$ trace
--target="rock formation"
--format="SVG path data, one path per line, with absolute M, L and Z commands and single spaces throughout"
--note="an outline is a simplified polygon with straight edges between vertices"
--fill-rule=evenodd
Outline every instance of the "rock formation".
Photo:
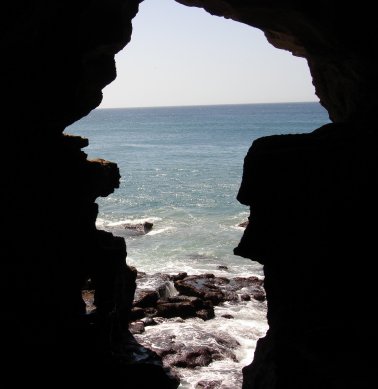
M 375 246 L 374 231 L 371 227 L 378 214 L 376 202 L 377 190 L 373 182 L 378 175 L 375 151 L 378 145 L 376 135 L 362 136 L 358 128 L 339 124 L 330 124 L 310 134 L 261 138 L 254 142 L 245 160 L 243 181 L 238 197 L 239 201 L 251 206 L 250 222 L 235 253 L 263 263 L 267 298 L 269 331 L 265 339 L 259 341 L 253 365 L 244 371 L 244 388 L 369 388 L 374 380 L 374 360 L 368 357 L 369 349 L 377 347 L 377 337 L 374 330 L 376 320 L 373 308 L 376 294 L 371 258 Z M 356 283 L 361 285 L 361 294 L 355 291 Z M 357 313 L 352 307 L 358 307 Z
M 87 114 L 102 101 L 102 89 L 116 77 L 114 55 L 129 42 L 131 34 L 131 21 L 138 9 L 138 1 L 107 0 L 51 2 L 40 0 L 5 3 L 2 12 L 2 60 L 0 66 L 3 82 L 2 116 L 3 124 L 3 147 L 8 156 L 2 180 L 2 203 L 3 227 L 2 240 L 1 325 L 2 379 L 16 387 L 23 384 L 54 387 L 56 382 L 72 386 L 75 382 L 92 386 L 101 383 L 111 387 L 122 381 L 129 387 L 151 388 L 152 384 L 175 389 L 179 382 L 165 373 L 157 355 L 139 346 L 127 330 L 134 294 L 136 273 L 126 265 L 126 247 L 124 239 L 96 229 L 95 223 L 98 212 L 96 198 L 109 195 L 120 184 L 117 164 L 100 159 L 91 161 L 82 150 L 88 143 L 87 139 L 63 134 L 65 127 Z M 97 309 L 88 316 L 80 291 L 89 278 L 95 289 L 94 303 Z
M 122 224 L 122 228 L 123 228 L 128 231 L 129 235 L 144 235 L 151 231 L 153 226 L 153 223 L 146 221 L 142 223 L 126 223 Z
M 125 241 L 95 227 L 97 212 L 96 197 L 109 195 L 118 185 L 119 173 L 115 164 L 103 160 L 89 161 L 82 150 L 88 142 L 82 138 L 63 135 L 64 129 L 99 105 L 103 88 L 116 78 L 114 56 L 131 38 L 131 21 L 138 9 L 139 0 L 68 0 L 64 2 L 19 0 L 2 3 L 1 43 L 2 105 L 4 164 L 2 182 L 3 228 L 1 246 L 2 269 L 1 342 L 3 380 L 12 379 L 13 385 L 18 387 L 26 378 L 29 384 L 54 385 L 54 380 L 79 381 L 88 385 L 102 381 L 111 387 L 122 379 L 127 387 L 133 387 L 132 377 L 139 377 L 138 387 L 177 387 L 177 382 L 163 372 L 156 355 L 135 351 L 138 346 L 126 330 L 135 288 L 135 272 L 126 265 Z M 261 29 L 272 44 L 307 59 L 320 102 L 328 111 L 333 123 L 308 135 L 279 136 L 260 139 L 253 144 L 245 160 L 244 175 L 238 199 L 252 208 L 249 222 L 236 254 L 264 263 L 270 331 L 259 343 L 253 364 L 245 370 L 244 389 L 372 388 L 376 385 L 374 352 L 377 346 L 375 272 L 375 222 L 377 218 L 377 137 L 375 129 L 376 95 L 376 29 L 375 12 L 370 2 L 304 1 L 178 0 L 182 4 L 202 7 L 214 15 L 223 16 Z M 95 287 L 96 314 L 87 315 L 80 291 L 89 278 Z M 129 355 L 139 355 L 136 363 Z

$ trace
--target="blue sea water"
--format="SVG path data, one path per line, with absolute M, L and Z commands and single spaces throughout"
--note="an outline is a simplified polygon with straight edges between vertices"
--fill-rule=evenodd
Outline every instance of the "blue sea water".
M 81 120 L 66 129 L 66 133 L 80 135 L 89 139 L 89 146 L 84 150 L 90 158 L 103 158 L 117 163 L 122 177 L 119 189 L 106 198 L 98 198 L 99 209 L 98 226 L 107 228 L 117 235 L 125 236 L 128 250 L 127 262 L 142 271 L 153 272 L 157 271 L 168 272 L 186 271 L 190 273 L 210 272 L 215 271 L 219 265 L 228 266 L 231 273 L 240 275 L 261 274 L 261 268 L 252 262 L 233 255 L 233 249 L 238 243 L 243 232 L 237 225 L 248 218 L 249 209 L 237 202 L 236 197 L 242 176 L 243 160 L 254 139 L 267 135 L 309 132 L 329 121 L 326 111 L 317 103 L 283 103 L 279 104 L 261 104 L 112 109 L 97 109 Z M 124 222 L 150 221 L 154 224 L 151 232 L 144 236 L 128 236 L 128 231 L 121 226 Z
M 228 277 L 256 275 L 263 278 L 262 266 L 257 263 L 234 255 L 233 250 L 237 245 L 244 231 L 238 224 L 248 219 L 249 209 L 235 200 L 242 177 L 244 156 L 255 139 L 267 135 L 310 132 L 329 121 L 328 115 L 320 103 L 307 103 L 258 104 L 112 109 L 96 109 L 86 117 L 67 128 L 66 133 L 89 138 L 89 146 L 84 150 L 90 158 L 103 158 L 118 164 L 122 178 L 119 189 L 106 198 L 99 198 L 98 228 L 104 228 L 126 239 L 128 255 L 127 263 L 146 273 L 166 272 L 175 274 L 184 271 L 190 274 L 210 273 Z M 236 361 L 218 361 L 195 371 L 181 371 L 182 383 L 180 388 L 194 388 L 199 379 L 218 380 L 236 389 L 241 387 L 241 367 L 251 362 L 256 342 L 266 331 L 266 305 L 259 301 L 242 302 L 236 306 L 226 305 L 216 308 L 216 319 L 200 323 L 201 319 L 190 319 L 181 324 L 168 321 L 154 328 L 150 327 L 139 339 L 143 343 L 143 336 L 155 336 L 156 331 L 174 334 L 195 342 L 198 334 L 204 332 L 201 343 L 207 335 L 210 343 L 212 333 L 224 332 L 232 335 L 241 344 Z M 152 230 L 146 235 L 132 235 L 124 227 L 124 223 L 136 223 L 150 220 L 153 224 Z M 221 317 L 226 312 L 235 318 L 231 321 Z M 219 269 L 220 265 L 226 266 L 227 270 Z

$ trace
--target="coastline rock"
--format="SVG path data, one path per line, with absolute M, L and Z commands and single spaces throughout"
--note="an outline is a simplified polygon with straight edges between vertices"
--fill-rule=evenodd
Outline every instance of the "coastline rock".
M 238 301 L 238 293 L 247 294 L 265 295 L 263 281 L 257 277 L 253 276 L 245 278 L 237 277 L 229 279 L 224 277 L 216 277 L 212 274 L 205 274 L 203 275 L 196 275 L 187 277 L 174 283 L 176 289 L 183 295 L 195 296 L 205 300 L 210 300 L 215 306 L 226 301 Z
M 153 290 L 143 290 L 138 293 L 138 298 L 133 302 L 134 307 L 144 308 L 151 307 L 155 307 L 157 302 L 159 298 L 159 295 L 157 291 Z
M 169 365 L 184 368 L 188 368 L 193 369 L 197 367 L 201 367 L 208 366 L 213 360 L 214 354 L 218 354 L 208 347 L 204 346 L 199 346 L 184 350 L 180 353 L 175 354 L 168 357 Z
M 213 319 L 215 316 L 214 310 L 212 306 L 206 309 L 204 308 L 197 311 L 196 312 L 196 317 L 200 318 L 205 321 L 208 320 Z
M 197 328 L 193 337 L 193 328 L 183 328 L 178 336 L 169 331 L 159 331 L 158 328 L 154 328 L 147 334 L 136 335 L 137 339 L 156 353 L 162 359 L 165 366 L 172 368 L 178 367 L 183 368 L 194 368 L 207 365 L 213 361 L 228 359 L 234 362 L 238 361 L 234 350 L 240 346 L 239 342 L 229 334 L 220 330 L 215 334 L 208 331 L 203 327 L 195 325 Z M 170 319 L 168 323 L 173 323 Z
M 146 221 L 142 223 L 126 223 L 122 224 L 122 227 L 126 230 L 127 230 L 129 234 L 134 235 L 144 235 L 151 231 L 153 227 L 153 223 Z
M 132 334 L 140 334 L 144 332 L 145 332 L 145 326 L 143 321 L 135 321 L 130 324 L 129 329 Z
M 176 281 L 181 280 L 187 277 L 189 275 L 185 272 L 181 272 L 183 273 L 180 273 L 176 275 L 170 275 L 169 278 L 171 281 Z
M 159 300 L 157 306 L 157 315 L 166 318 L 180 317 L 183 319 L 194 317 L 198 317 L 204 320 L 208 320 L 215 317 L 213 306 L 210 301 L 204 301 L 199 298 L 191 296 L 176 296 L 178 297 L 171 298 L 164 300 Z
M 200 275 L 189 276 L 182 280 L 176 281 L 174 284 L 176 289 L 182 294 L 190 296 L 194 296 L 199 297 L 204 300 L 209 300 L 216 305 L 225 300 L 225 296 L 223 292 L 214 285 L 214 275 L 210 274 L 206 274 Z
M 240 297 L 242 301 L 249 301 L 251 300 L 251 296 L 248 294 L 242 294 Z
M 188 346 L 188 343 L 182 342 L 173 335 L 167 336 L 166 331 L 144 333 L 146 326 L 154 326 L 164 323 L 182 323 L 189 318 L 198 318 L 205 321 L 215 318 L 214 306 L 229 301 L 234 304 L 243 303 L 253 296 L 262 301 L 266 298 L 263 287 L 263 280 L 257 277 L 238 277 L 232 278 L 216 277 L 212 274 L 190 275 L 183 273 L 172 275 L 162 273 L 150 274 L 142 274 L 138 280 L 142 286 L 149 286 L 149 289 L 136 290 L 132 313 L 132 319 L 136 321 L 130 323 L 130 331 L 138 337 L 143 344 L 151 348 L 163 361 L 164 365 L 170 368 L 193 368 L 205 366 L 216 360 L 227 359 L 237 362 L 237 358 L 233 350 L 240 346 L 237 340 L 225 333 L 210 334 L 206 332 L 196 331 L 196 342 L 204 342 L 204 346 Z M 174 284 L 178 294 L 163 298 L 156 298 L 162 294 L 162 289 L 168 283 Z M 234 319 L 233 315 L 224 313 L 222 317 L 226 319 Z M 150 285 L 154 285 L 153 290 Z
M 153 326 L 159 324 L 152 318 L 150 317 L 146 317 L 142 319 L 142 323 L 143 322 L 145 327 L 148 326 Z
M 196 384 L 195 389 L 217 389 L 221 387 L 222 382 L 218 380 L 214 380 L 210 381 L 206 380 L 201 380 Z
M 266 300 L 266 296 L 265 293 L 259 292 L 254 292 L 253 294 L 253 298 L 258 301 L 262 302 Z
M 136 279 L 139 279 L 143 278 L 147 276 L 147 274 L 148 273 L 144 272 L 138 270 L 137 272 L 137 276 Z
M 187 273 L 180 273 L 176 275 L 170 275 L 162 273 L 157 273 L 150 275 L 141 273 L 137 283 L 142 286 L 147 285 L 150 287 L 154 284 L 154 289 L 143 289 L 137 287 L 131 312 L 131 321 L 140 319 L 146 317 L 151 318 L 165 318 L 167 319 L 178 318 L 184 319 L 196 317 L 205 320 L 209 320 L 215 317 L 214 306 L 221 304 L 227 301 L 236 303 L 239 301 L 250 301 L 252 297 L 256 300 L 261 302 L 265 301 L 265 292 L 263 286 L 263 280 L 254 276 L 244 278 L 242 277 L 237 277 L 229 279 L 225 277 L 216 277 L 212 274 L 194 275 L 187 275 Z

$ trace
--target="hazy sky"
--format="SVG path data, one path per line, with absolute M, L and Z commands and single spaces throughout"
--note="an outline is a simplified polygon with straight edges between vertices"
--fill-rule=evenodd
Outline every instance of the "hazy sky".
M 122 52 L 116 55 L 117 79 L 103 90 L 103 100 L 100 108 L 217 104 L 310 101 L 319 101 L 315 94 L 307 64 L 304 59 L 292 56 L 289 52 L 276 49 L 269 44 L 261 31 L 241 23 L 210 15 L 201 9 L 181 5 L 172 0 L 146 0 L 141 3 L 139 12 L 133 21 L 133 33 L 131 41 Z

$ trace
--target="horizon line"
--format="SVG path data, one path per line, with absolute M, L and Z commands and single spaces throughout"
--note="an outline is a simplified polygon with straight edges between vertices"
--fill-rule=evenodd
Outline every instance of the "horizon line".
M 202 104 L 196 104 L 174 105 L 167 105 L 145 106 L 135 106 L 113 107 L 101 107 L 99 106 L 94 109 L 100 109 L 104 110 L 109 109 L 138 109 L 161 108 L 169 108 L 192 107 L 207 107 L 216 106 L 251 105 L 257 105 L 280 104 L 291 104 L 320 103 L 320 101 L 313 100 L 307 101 L 298 101 L 276 102 L 270 102 L 248 103 L 236 103 Z

